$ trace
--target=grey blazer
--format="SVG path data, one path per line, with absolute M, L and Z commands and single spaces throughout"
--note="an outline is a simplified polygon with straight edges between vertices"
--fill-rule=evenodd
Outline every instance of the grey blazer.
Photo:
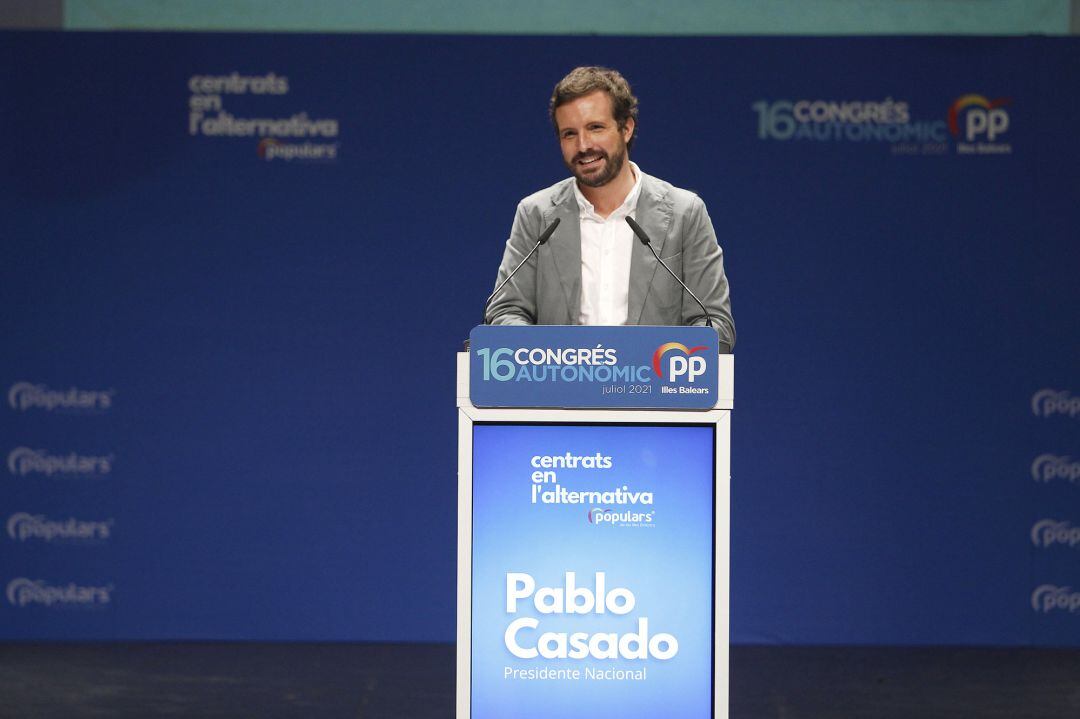
M 579 211 L 572 185 L 571 177 L 520 201 L 496 281 L 497 287 L 528 253 L 543 230 L 558 217 L 562 221 L 553 235 L 492 301 L 485 317 L 490 324 L 528 324 L 569 325 L 578 323 L 581 286 L 581 248 Z M 721 353 L 731 352 L 736 338 L 730 307 L 729 288 L 723 266 L 723 256 L 703 201 L 697 195 L 642 172 L 642 187 L 634 217 L 651 239 L 653 248 L 671 269 L 696 293 L 715 320 Z M 632 248 L 627 325 L 707 325 L 700 308 L 656 261 L 647 248 L 635 239 Z

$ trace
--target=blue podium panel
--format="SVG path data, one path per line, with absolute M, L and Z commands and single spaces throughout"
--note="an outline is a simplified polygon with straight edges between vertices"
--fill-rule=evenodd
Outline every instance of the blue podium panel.
M 664 409 L 710 409 L 716 405 L 718 389 L 718 337 L 713 329 L 700 327 L 580 326 L 477 326 L 470 334 L 470 396 L 474 407 L 655 408 Z
M 715 424 L 694 425 L 477 423 L 473 427 L 471 661 L 471 719 L 612 718 L 627 719 L 665 716 L 694 719 L 714 716 L 714 558 Z

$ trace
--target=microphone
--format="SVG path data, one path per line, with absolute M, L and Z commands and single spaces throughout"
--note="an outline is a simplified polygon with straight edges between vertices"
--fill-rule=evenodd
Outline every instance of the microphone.
M 701 308 L 706 318 L 709 327 L 715 329 L 713 318 L 705 306 L 692 290 L 678 277 L 658 255 L 652 246 L 649 237 L 637 222 L 629 216 L 625 216 L 625 220 L 638 238 L 650 251 L 656 259 L 664 268 L 698 304 Z
M 512 278 L 538 249 L 542 245 L 546 243 L 560 223 L 561 218 L 556 217 L 552 223 L 543 231 L 535 244 L 526 256 L 498 287 L 491 293 L 485 302 L 483 316 L 483 325 L 489 324 L 487 320 L 486 313 L 492 301 Z

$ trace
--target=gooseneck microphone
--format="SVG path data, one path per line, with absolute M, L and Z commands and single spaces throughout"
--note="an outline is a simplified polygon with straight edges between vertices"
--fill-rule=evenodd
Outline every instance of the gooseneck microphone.
M 698 304 L 701 308 L 706 318 L 709 327 L 715 329 L 713 318 L 705 306 L 692 290 L 678 277 L 658 255 L 655 250 L 651 245 L 651 240 L 638 223 L 631 216 L 626 216 L 625 220 L 638 238 L 650 251 L 656 259 L 664 268 Z
M 483 324 L 487 325 L 488 323 L 486 314 L 491 302 L 505 286 L 529 259 L 538 250 L 541 245 L 545 244 L 554 232 L 561 220 L 561 218 L 556 217 L 552 223 L 542 232 L 534 246 L 518 265 L 489 296 L 485 302 L 483 316 Z

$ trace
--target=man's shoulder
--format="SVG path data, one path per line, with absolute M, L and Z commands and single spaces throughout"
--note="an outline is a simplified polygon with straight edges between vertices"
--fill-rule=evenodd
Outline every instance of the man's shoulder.
M 677 215 L 685 214 L 691 211 L 695 206 L 704 204 L 696 192 L 676 186 L 662 179 L 642 173 L 642 197 L 653 206 L 661 207 L 666 206 Z M 639 208 L 643 201 L 639 199 Z
M 526 208 L 537 208 L 543 211 L 552 206 L 564 202 L 568 197 L 573 198 L 572 184 L 575 178 L 571 177 L 560 181 L 550 186 L 532 193 L 521 200 L 520 204 Z
M 651 195 L 654 200 L 670 203 L 676 207 L 685 207 L 701 200 L 696 192 L 676 186 L 660 178 L 642 173 L 642 192 Z
M 662 179 L 642 172 L 642 194 L 654 202 L 671 205 L 676 212 L 685 211 L 696 203 L 702 202 L 698 195 L 691 190 L 678 187 Z M 570 177 L 531 194 L 521 200 L 520 205 L 526 210 L 536 209 L 543 213 L 553 206 L 575 201 L 573 187 L 574 178 Z

